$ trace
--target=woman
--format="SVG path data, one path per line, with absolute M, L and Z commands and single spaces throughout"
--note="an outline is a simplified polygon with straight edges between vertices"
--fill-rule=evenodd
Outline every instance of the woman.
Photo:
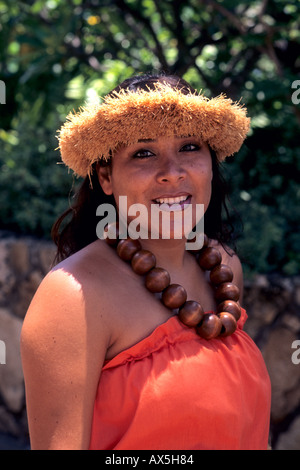
M 241 265 L 238 258 L 225 244 L 231 236 L 220 219 L 225 200 L 224 185 L 219 171 L 220 161 L 240 148 L 250 125 L 244 109 L 223 96 L 209 100 L 198 94 L 184 80 L 171 76 L 145 76 L 128 79 L 107 96 L 103 104 L 81 110 L 78 114 L 71 116 L 60 132 L 59 141 L 63 161 L 79 175 L 86 176 L 75 205 L 58 220 L 53 232 L 58 248 L 58 263 L 42 282 L 29 308 L 22 331 L 22 349 L 29 425 L 32 447 L 36 449 L 267 449 L 270 403 L 270 383 L 260 351 L 242 330 L 247 314 L 240 306 L 243 288 Z M 126 224 L 136 226 L 135 234 L 116 241 L 109 231 L 98 237 L 96 209 L 104 203 L 114 204 L 121 221 L 121 202 L 125 196 Z M 188 247 L 189 230 L 199 223 L 198 206 L 204 209 L 205 247 L 196 255 Z M 161 222 L 154 222 L 151 208 L 169 215 L 168 237 Z M 134 223 L 136 215 L 132 210 L 136 204 L 145 209 L 146 217 L 139 219 L 139 230 Z M 191 218 L 188 231 L 180 216 L 190 209 Z M 151 238 L 151 228 L 157 230 Z

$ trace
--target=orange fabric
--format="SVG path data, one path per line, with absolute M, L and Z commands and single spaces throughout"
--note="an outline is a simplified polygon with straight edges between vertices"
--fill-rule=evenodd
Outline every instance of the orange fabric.
M 149 449 L 153 450 L 236 449 L 267 449 L 268 441 L 270 409 L 270 380 L 261 353 L 251 339 L 242 329 L 247 317 L 246 313 L 243 309 L 237 330 L 232 336 L 208 341 L 199 337 L 194 330 L 183 325 L 175 315 L 156 328 L 152 334 L 107 362 L 103 368 L 96 396 L 90 445 L 90 449 L 129 450 Z

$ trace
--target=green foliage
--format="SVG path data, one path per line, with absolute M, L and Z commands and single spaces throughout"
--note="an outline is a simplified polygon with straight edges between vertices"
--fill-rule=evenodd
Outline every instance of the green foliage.
M 288 275 L 299 274 L 300 259 L 299 250 L 300 190 L 298 180 L 300 160 L 299 140 L 300 104 L 292 102 L 292 83 L 299 78 L 300 67 L 299 56 L 299 1 L 269 0 L 234 1 L 164 0 L 68 0 L 32 0 L 26 1 L 0 0 L 0 79 L 6 83 L 6 105 L 0 105 L 0 228 L 47 237 L 54 219 L 67 207 L 70 189 L 79 183 L 63 166 L 55 164 L 60 161 L 55 134 L 68 113 L 86 101 L 92 101 L 105 94 L 121 81 L 136 73 L 152 71 L 168 71 L 182 76 L 198 89 L 203 89 L 208 96 L 225 93 L 234 100 L 242 98 L 252 119 L 252 129 L 243 149 L 223 167 L 230 182 L 231 201 L 244 220 L 244 232 L 238 242 L 239 252 L 249 273 L 278 271 Z

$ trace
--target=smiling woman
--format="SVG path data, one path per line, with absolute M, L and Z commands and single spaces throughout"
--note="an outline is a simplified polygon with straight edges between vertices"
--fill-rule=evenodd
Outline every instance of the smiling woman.
M 22 332 L 22 349 L 29 425 L 32 448 L 42 449 L 267 449 L 270 403 L 270 383 L 261 353 L 242 328 L 248 316 L 242 306 L 243 283 L 241 265 L 237 256 L 227 245 L 231 232 L 223 221 L 226 193 L 219 162 L 239 150 L 250 126 L 245 109 L 222 96 L 209 100 L 192 89 L 188 83 L 178 77 L 141 75 L 127 80 L 110 93 L 102 104 L 83 109 L 70 116 L 58 135 L 63 162 L 85 179 L 73 206 L 60 217 L 53 228 L 53 237 L 57 245 L 57 264 L 42 282 L 26 315 Z M 204 221 L 205 234 L 200 230 L 203 248 L 195 250 L 187 250 L 188 237 L 182 226 L 182 217 L 188 210 L 191 214 L 190 229 Z M 103 208 L 112 207 L 118 219 L 114 227 L 106 227 L 104 236 L 97 237 L 97 214 L 104 216 Z M 146 209 L 146 218 L 138 220 L 146 229 L 133 238 L 129 229 L 136 216 L 132 208 Z M 170 217 L 167 237 L 161 220 L 154 221 L 153 210 Z M 125 237 L 122 231 L 122 212 L 126 214 Z

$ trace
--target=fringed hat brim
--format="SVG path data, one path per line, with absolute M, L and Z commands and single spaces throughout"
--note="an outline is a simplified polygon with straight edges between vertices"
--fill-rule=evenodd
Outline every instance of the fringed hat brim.
M 141 139 L 154 139 L 160 136 L 197 136 L 206 143 L 216 152 L 217 158 L 221 161 L 235 153 L 239 150 L 249 130 L 251 120 L 247 117 L 245 108 L 222 95 L 215 98 L 209 99 L 201 94 L 192 94 L 186 95 L 166 84 L 158 84 L 155 90 L 141 90 L 135 91 L 125 90 L 106 96 L 102 104 L 81 108 L 78 113 L 68 115 L 67 120 L 60 130 L 58 137 L 62 160 L 69 167 L 78 175 L 83 177 L 90 174 L 92 164 L 98 160 L 107 159 L 119 145 L 131 145 L 137 143 Z

